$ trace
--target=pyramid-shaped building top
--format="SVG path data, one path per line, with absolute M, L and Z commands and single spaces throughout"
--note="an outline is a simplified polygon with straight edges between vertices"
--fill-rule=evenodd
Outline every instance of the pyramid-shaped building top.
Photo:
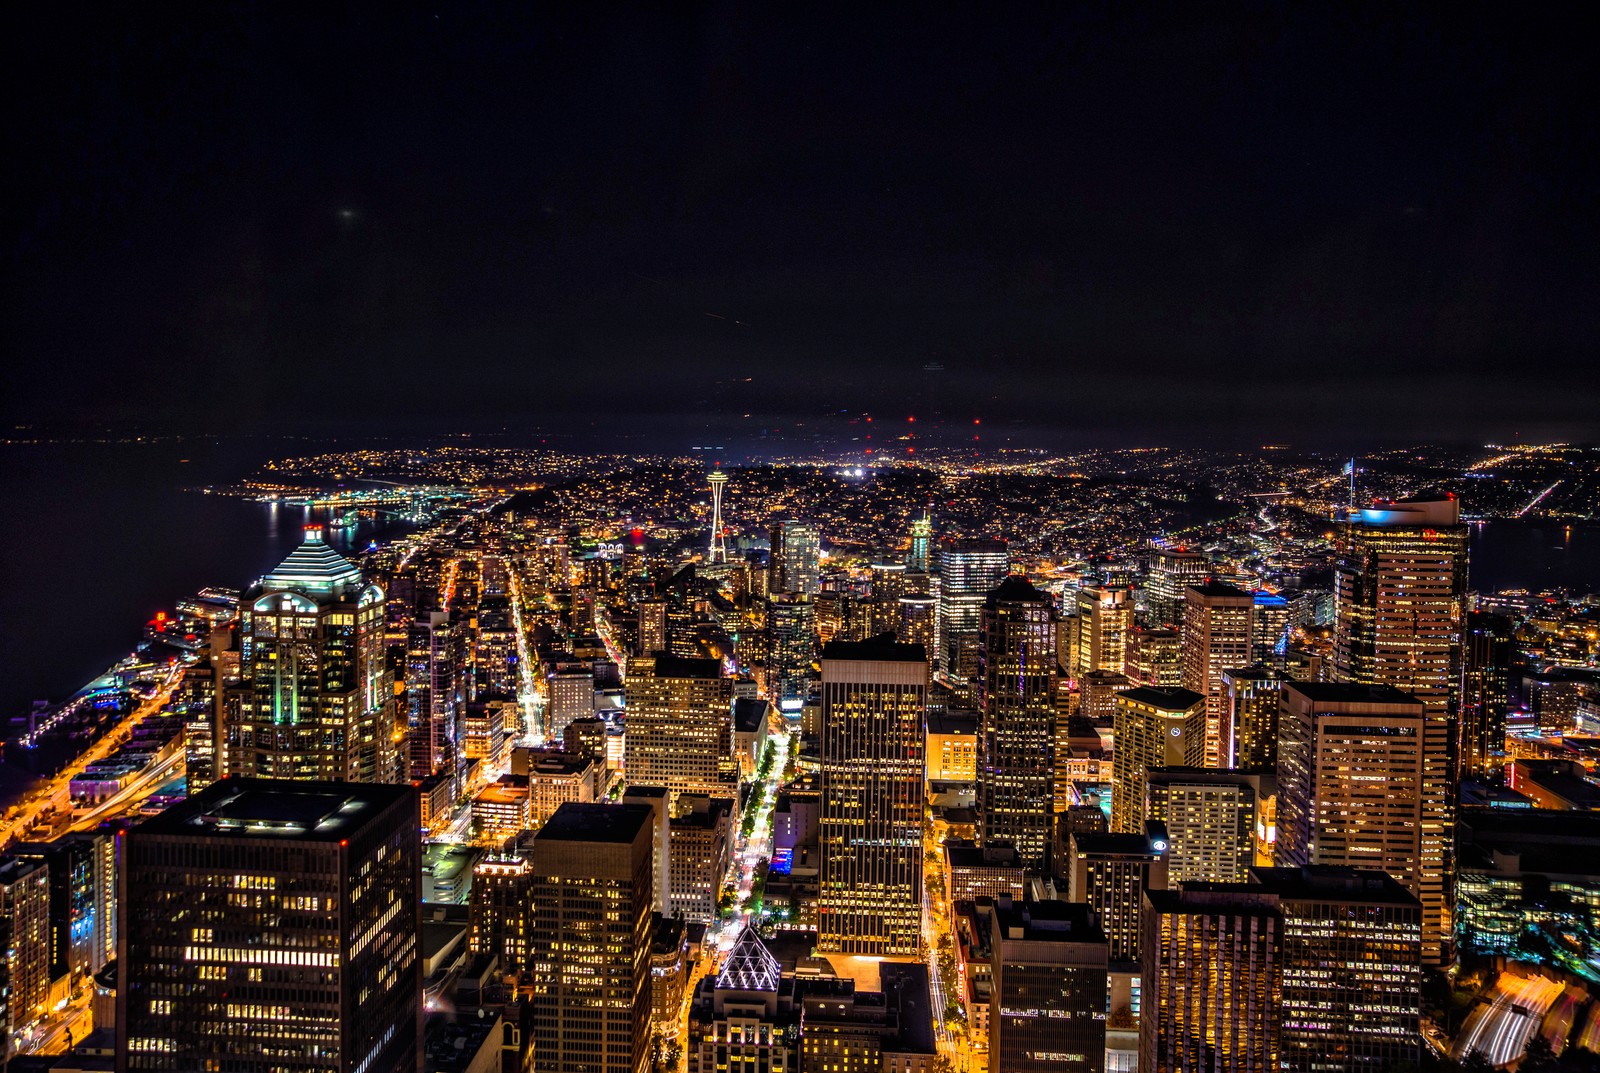
M 358 567 L 342 556 L 324 541 L 321 526 L 308 526 L 305 531 L 305 540 L 279 566 L 261 578 L 261 591 L 291 591 L 314 595 L 326 595 L 338 598 L 353 594 L 362 584 L 363 579 Z
M 752 928 L 746 926 L 735 943 L 723 968 L 716 979 L 717 990 L 778 992 L 782 971 L 779 962 L 762 943 Z

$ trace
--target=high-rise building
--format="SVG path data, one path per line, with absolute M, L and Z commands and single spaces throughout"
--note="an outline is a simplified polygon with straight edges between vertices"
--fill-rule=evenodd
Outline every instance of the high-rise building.
M 1143 831 L 1147 771 L 1151 768 L 1177 766 L 1198 767 L 1204 765 L 1205 697 L 1185 688 L 1165 689 L 1141 687 L 1116 694 L 1113 739 L 1113 774 L 1111 828 L 1116 833 L 1137 833 Z
M 423 611 L 409 629 L 406 667 L 407 743 L 410 778 L 420 781 L 436 774 L 445 774 L 460 789 L 457 769 L 462 758 L 461 729 L 465 703 L 462 649 L 465 641 L 449 613 L 444 611 Z
M 1508 618 L 1483 612 L 1470 612 L 1467 619 L 1463 648 L 1463 686 L 1461 700 L 1459 757 L 1462 776 L 1482 779 L 1491 776 L 1504 756 L 1512 649 L 1512 627 Z
M 919 950 L 923 864 L 924 724 L 929 684 L 927 657 L 920 647 L 876 639 L 863 642 L 833 642 L 822 654 L 822 707 L 819 949 L 849 954 L 891 955 L 914 954 Z
M 1175 629 L 1183 624 L 1184 592 L 1189 585 L 1203 583 L 1210 574 L 1211 566 L 1203 554 L 1187 549 L 1155 545 L 1151 547 L 1150 570 L 1146 585 L 1146 598 L 1149 620 L 1155 627 Z
M 1416 1067 L 1421 1061 L 1421 903 L 1384 871 L 1312 867 L 1254 869 L 1251 886 L 1276 897 L 1282 918 L 1282 1011 L 1280 1017 L 1279 1068 L 1300 1073 L 1378 1071 Z
M 529 1000 L 540 1068 L 588 1073 L 644 1073 L 649 1063 L 649 1020 L 651 1004 L 649 977 L 653 892 L 651 808 L 643 805 L 590 804 L 564 804 L 535 836 L 527 854 L 534 881 L 532 896 L 535 916 L 530 953 L 532 985 Z
M 769 589 L 771 593 L 793 593 L 813 595 L 820 591 L 820 533 L 816 526 L 809 522 L 781 518 L 770 526 Z
M 978 636 L 984 603 L 988 593 L 1004 581 L 1008 573 L 1009 559 L 1005 541 L 970 538 L 947 538 L 939 545 L 938 636 L 938 664 L 946 673 L 965 678 L 976 677 Z
M 5 1043 L 0 1043 L 0 1059 L 8 1057 L 10 1041 L 15 1040 L 19 1030 L 35 1021 L 47 1012 L 51 980 L 50 876 L 48 866 L 41 860 L 12 857 L 0 861 L 0 919 L 9 925 L 7 941 L 0 949 L 0 973 L 8 984 L 0 998 L 6 1007 L 6 1020 L 0 1022 L 0 1028 L 5 1030 Z
M 813 666 L 817 657 L 817 638 L 816 605 L 811 597 L 793 593 L 778 593 L 771 598 L 769 606 L 769 631 L 771 635 L 768 652 L 772 699 L 778 703 L 787 700 L 805 699 L 814 678 Z
M 867 636 L 896 631 L 899 626 L 899 600 L 908 594 L 906 588 L 906 566 L 902 563 L 876 562 L 870 565 L 870 621 L 862 636 Z
M 625 738 L 626 772 L 631 783 L 665 787 L 673 803 L 682 792 L 731 797 L 736 786 L 738 765 L 732 749 L 732 680 L 723 676 L 720 661 L 659 655 L 631 660 L 626 685 L 627 722 Z
M 1282 992 L 1283 920 L 1275 897 L 1245 885 L 1192 884 L 1177 889 L 1147 891 L 1143 926 L 1139 1069 L 1145 1073 L 1270 1073 L 1279 1069 L 1279 1033 Z
M 299 780 L 227 779 L 129 830 L 123 837 L 117 999 L 117 1070 L 362 1070 L 420 1070 L 422 1043 L 421 889 L 417 791 L 409 786 L 379 786 Z
M 991 902 L 991 1001 L 989 1021 L 990 1068 L 999 1073 L 1025 1070 L 1052 1073 L 1100 1073 L 1105 1069 L 1106 1019 L 1108 999 L 1108 941 L 1088 904 L 1046 900 L 1020 903 L 1005 895 Z
M 1122 673 L 1126 664 L 1128 638 L 1133 627 L 1135 604 L 1132 589 L 1118 586 L 1086 585 L 1079 589 L 1076 599 L 1077 616 L 1075 622 L 1077 636 L 1074 675 L 1080 679 L 1095 669 Z
M 533 924 L 533 878 L 528 861 L 519 857 L 488 857 L 477 862 L 473 868 L 470 899 L 470 946 L 474 953 L 497 955 L 503 973 L 517 973 L 528 967 Z
M 983 719 L 977 801 L 981 837 L 986 842 L 1000 840 L 1013 844 L 1026 868 L 1044 869 L 1053 837 L 1054 803 L 1056 624 L 1052 601 L 1023 577 L 1010 577 L 987 595 L 980 622 L 978 701 Z
M 1231 728 L 1226 725 L 1223 672 L 1231 668 L 1246 666 L 1251 662 L 1252 619 L 1254 600 L 1250 593 L 1219 581 L 1208 581 L 1186 588 L 1182 636 L 1183 686 L 1206 697 L 1206 763 L 1213 767 L 1231 767 Z
M 563 736 L 567 726 L 575 720 L 592 716 L 595 709 L 595 673 L 592 665 L 586 665 L 581 662 L 558 663 L 547 675 L 547 702 L 546 709 L 547 735 L 552 738 Z
M 1423 753 L 1421 835 L 1418 894 L 1424 906 L 1424 958 L 1431 964 L 1453 960 L 1454 745 L 1451 721 L 1457 713 L 1461 680 L 1461 658 L 1468 548 L 1467 527 L 1460 522 L 1459 502 L 1452 496 L 1443 499 L 1391 502 L 1353 511 L 1339 532 L 1335 593 L 1336 603 L 1335 666 L 1340 680 L 1398 688 L 1420 700 L 1428 710 Z
M 1271 768 L 1277 763 L 1280 695 L 1284 677 L 1264 663 L 1250 666 L 1225 669 L 1222 674 L 1224 721 L 1230 732 L 1230 740 L 1224 743 L 1225 750 L 1231 757 L 1231 768 Z
M 1115 671 L 1093 670 L 1077 679 L 1080 701 L 1079 716 L 1096 726 L 1105 726 L 1114 719 L 1116 695 L 1135 686 L 1125 675 Z
M 931 596 L 902 596 L 897 602 L 898 619 L 894 628 L 896 639 L 902 643 L 920 645 L 931 657 L 935 652 L 937 625 L 937 602 Z
M 1134 685 L 1174 688 L 1182 685 L 1181 645 L 1179 631 L 1172 629 L 1141 628 L 1136 628 L 1129 634 L 1123 672 Z
M 911 526 L 910 539 L 906 561 L 906 569 L 911 572 L 926 574 L 929 570 L 931 565 L 932 537 L 932 527 L 931 516 L 925 512 L 923 517 L 914 520 Z
M 1144 892 L 1168 887 L 1167 847 L 1159 829 L 1147 829 L 1141 834 L 1120 834 L 1073 832 L 1068 837 L 1067 900 L 1090 905 L 1108 940 L 1110 960 L 1114 963 L 1137 963 L 1140 959 Z
M 756 1073 L 797 1073 L 800 1014 L 794 978 L 785 979 L 779 962 L 763 944 L 752 926 L 742 930 L 718 973 L 700 979 L 689 1012 L 687 1063 L 689 1073 L 718 1073 L 741 1068 Z
M 1288 599 L 1281 594 L 1257 589 L 1253 594 L 1253 608 L 1251 628 L 1251 648 L 1253 662 L 1272 664 L 1278 661 L 1287 642 L 1290 627 L 1291 611 Z
M 687 795 L 679 798 L 677 812 L 669 820 L 668 910 L 672 915 L 688 921 L 707 923 L 715 918 L 717 897 L 722 879 L 727 873 L 734 843 L 733 818 L 733 800 L 726 798 L 717 799 Z
M 1147 775 L 1147 819 L 1164 825 L 1168 846 L 1169 878 L 1172 883 L 1199 881 L 1238 883 L 1247 880 L 1249 869 L 1257 863 L 1258 825 L 1262 824 L 1266 801 L 1274 795 L 1274 777 L 1271 773 L 1174 767 L 1151 769 Z
M 384 653 L 384 592 L 364 580 L 359 569 L 324 543 L 320 527 L 307 528 L 304 542 L 279 566 L 247 590 L 240 601 L 240 683 L 229 703 L 226 751 L 228 772 L 235 775 L 363 782 L 390 781 L 396 776 L 392 678 Z
M 1275 857 L 1280 866 L 1327 865 L 1383 869 L 1420 897 L 1424 890 L 1421 857 L 1426 710 L 1423 702 L 1392 687 L 1343 683 L 1286 682 L 1283 690 L 1278 773 L 1278 824 Z

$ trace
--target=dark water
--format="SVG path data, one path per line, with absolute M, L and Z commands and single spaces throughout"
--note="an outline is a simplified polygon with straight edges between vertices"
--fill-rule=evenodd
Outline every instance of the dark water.
M 188 487 L 239 480 L 268 458 L 318 449 L 318 445 L 251 440 L 237 442 L 189 441 L 146 444 L 0 445 L 0 616 L 0 718 L 25 712 L 35 698 L 60 702 L 135 646 L 153 613 L 209 584 L 242 588 L 279 561 L 300 541 L 308 515 L 300 508 L 273 508 L 247 500 L 189 491 Z M 330 540 L 343 550 L 366 545 L 375 524 L 365 520 L 355 531 L 332 530 Z
M 0 445 L 0 713 L 0 718 L 24 712 L 35 697 L 61 701 L 137 643 L 144 622 L 176 600 L 206 585 L 244 586 L 282 559 L 300 539 L 304 512 L 184 490 L 190 486 L 237 481 L 269 458 L 325 450 L 326 442 L 250 439 L 229 441 L 195 440 L 142 444 Z M 1587 591 L 1600 591 L 1600 525 L 1566 527 L 1517 522 L 1495 522 L 1473 531 L 1472 585 L 1479 589 L 1561 586 Z M 363 546 L 374 534 L 370 522 L 356 531 L 330 534 L 337 547 Z

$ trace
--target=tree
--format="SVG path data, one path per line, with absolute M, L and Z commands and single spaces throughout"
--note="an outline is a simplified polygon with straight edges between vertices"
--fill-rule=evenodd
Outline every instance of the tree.
M 1461 1061 L 1460 1066 L 1461 1073 L 1494 1073 L 1495 1066 L 1481 1050 L 1473 1050 Z
M 1536 1031 L 1528 1040 L 1519 1069 L 1520 1073 L 1552 1073 L 1559 1068 L 1554 1050 L 1548 1040 Z

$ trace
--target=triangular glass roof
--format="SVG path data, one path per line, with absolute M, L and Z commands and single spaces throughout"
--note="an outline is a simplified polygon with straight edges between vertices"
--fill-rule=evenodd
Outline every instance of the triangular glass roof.
M 271 591 L 289 590 L 319 594 L 336 594 L 348 586 L 358 586 L 362 580 L 359 568 L 342 556 L 324 541 L 321 527 L 308 527 L 305 532 L 305 541 L 276 568 L 262 578 L 262 588 Z
M 776 992 L 779 987 L 781 972 L 779 962 L 763 945 L 752 928 L 746 926 L 735 943 L 723 968 L 717 978 L 716 989 L 723 990 Z

